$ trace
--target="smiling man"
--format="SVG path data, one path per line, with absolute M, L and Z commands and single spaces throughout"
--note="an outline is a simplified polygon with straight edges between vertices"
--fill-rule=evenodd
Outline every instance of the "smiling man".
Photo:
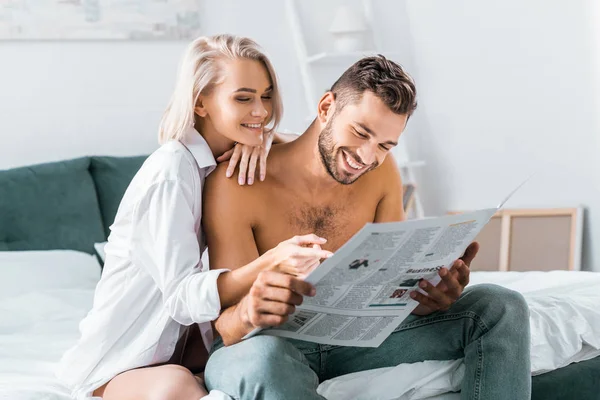
M 218 333 L 205 373 L 208 388 L 220 390 L 237 399 L 322 399 L 315 390 L 321 381 L 352 372 L 426 360 L 465 359 L 466 370 L 462 388 L 462 399 L 529 399 L 530 389 L 528 309 L 522 296 L 515 292 L 492 285 L 478 285 L 463 292 L 469 277 L 469 266 L 479 247 L 473 243 L 451 269 L 440 269 L 441 283 L 436 287 L 423 281 L 426 296 L 418 293 L 415 298 L 420 304 L 406 321 L 376 349 L 328 346 L 264 335 L 241 341 L 242 337 L 257 327 L 280 326 L 302 301 L 303 296 L 313 295 L 313 286 L 299 279 L 274 272 L 261 272 L 248 294 L 236 305 L 224 310 L 214 325 Z M 335 251 L 368 222 L 403 221 L 401 178 L 390 151 L 396 144 L 416 106 L 416 91 L 413 82 L 400 66 L 381 56 L 363 58 L 348 69 L 319 101 L 316 118 L 303 135 L 293 142 L 276 146 L 271 151 L 266 180 L 243 188 L 220 172 L 212 174 L 206 181 L 204 223 L 208 244 L 211 268 L 228 268 L 247 264 L 290 236 L 313 233 L 328 239 L 324 249 Z

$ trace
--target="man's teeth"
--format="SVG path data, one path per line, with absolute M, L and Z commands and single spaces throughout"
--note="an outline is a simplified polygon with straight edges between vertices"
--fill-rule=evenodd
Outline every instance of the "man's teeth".
M 348 156 L 346 156 L 346 160 L 349 165 L 354 169 L 359 170 L 363 168 L 363 167 L 355 162 Z
M 249 128 L 251 128 L 258 129 L 262 127 L 262 124 L 243 124 L 241 125 Z

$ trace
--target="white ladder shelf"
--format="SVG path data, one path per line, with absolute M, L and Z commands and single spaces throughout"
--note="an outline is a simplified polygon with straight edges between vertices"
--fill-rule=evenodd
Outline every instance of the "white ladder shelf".
M 303 83 L 305 101 L 308 110 L 313 110 L 319 97 L 315 92 L 315 79 L 312 71 L 319 63 L 328 62 L 337 63 L 341 62 L 348 65 L 366 55 L 381 54 L 392 59 L 401 55 L 397 52 L 380 50 L 381 41 L 374 26 L 371 0 L 362 0 L 365 16 L 370 28 L 373 37 L 374 49 L 370 51 L 346 52 L 341 53 L 331 52 L 320 52 L 312 55 L 308 52 L 301 25 L 296 0 L 286 0 L 286 12 L 289 25 L 292 33 L 301 76 Z M 405 188 L 412 191 L 412 198 L 404 202 L 408 205 L 407 214 L 408 218 L 424 218 L 424 212 L 417 185 L 414 169 L 425 165 L 425 161 L 412 161 L 402 140 L 393 152 L 397 160 Z M 306 121 L 312 121 L 316 115 L 309 112 Z

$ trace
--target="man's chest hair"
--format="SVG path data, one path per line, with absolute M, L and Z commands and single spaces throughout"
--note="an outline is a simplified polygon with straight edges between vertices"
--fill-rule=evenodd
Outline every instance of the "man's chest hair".
M 292 236 L 313 233 L 328 240 L 324 248 L 334 250 L 343 244 L 367 222 L 372 222 L 377 202 L 372 199 L 377 196 L 371 191 L 362 190 L 357 186 L 329 193 L 310 194 L 295 190 L 286 190 L 283 195 L 280 190 L 277 196 L 273 193 L 269 194 L 261 204 L 265 209 L 263 215 L 268 216 L 264 226 L 270 226 L 269 232 L 280 232 L 273 236 L 264 231 L 271 240 L 279 239 L 284 240 Z
M 319 236 L 327 239 L 330 246 L 337 247 L 347 240 L 348 232 L 352 222 L 351 213 L 351 207 L 346 206 L 329 204 L 320 206 L 304 204 L 305 205 L 293 207 L 288 214 L 288 221 L 289 225 L 296 234 L 302 234 L 313 233 Z
M 321 206 L 301 205 L 303 206 L 296 206 L 293 211 L 289 213 L 289 224 L 302 232 L 311 232 L 323 237 L 327 237 L 329 233 L 334 232 L 337 224 L 336 219 L 336 215 L 338 215 L 340 210 L 339 207 L 329 205 Z

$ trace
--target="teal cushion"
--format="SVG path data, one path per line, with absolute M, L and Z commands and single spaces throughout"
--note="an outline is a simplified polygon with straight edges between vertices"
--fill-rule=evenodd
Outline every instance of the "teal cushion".
M 589 360 L 571 364 L 567 366 L 536 376 L 532 377 L 532 400 L 556 400 L 571 399 L 600 400 L 600 356 Z
M 105 156 L 101 157 L 92 157 L 90 171 L 93 177 L 96 188 L 106 238 L 110 232 L 109 228 L 114 221 L 121 200 L 129 184 L 134 176 L 148 156 L 120 157 L 113 157 Z
M 70 249 L 82 251 L 93 254 L 94 250 L 93 243 L 104 241 L 104 233 L 94 183 L 89 172 L 90 159 L 86 157 L 66 161 L 43 164 L 0 171 L 0 250 L 27 250 Z

